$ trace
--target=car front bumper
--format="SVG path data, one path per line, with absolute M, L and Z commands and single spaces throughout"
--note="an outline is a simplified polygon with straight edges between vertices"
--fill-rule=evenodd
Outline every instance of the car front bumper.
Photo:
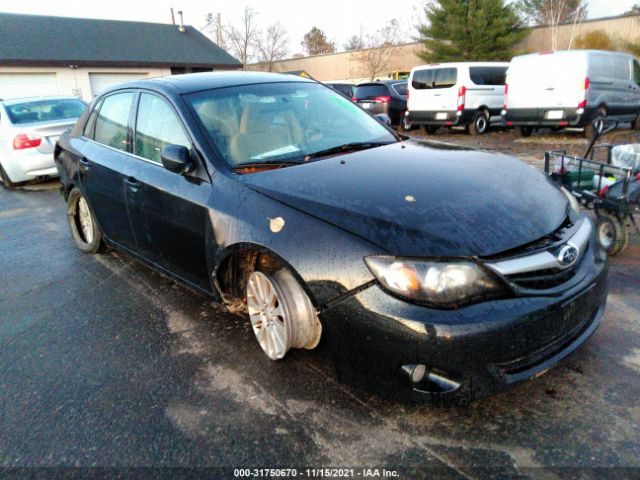
M 11 152 L 0 160 L 5 171 L 11 181 L 15 183 L 28 181 L 44 177 L 58 177 L 58 172 L 53 157 L 53 153 L 43 153 L 34 148 L 31 149 L 19 150 Z
M 465 402 L 489 395 L 522 381 L 539 376 L 575 350 L 596 330 L 603 315 L 608 290 L 606 260 L 596 261 L 592 247 L 588 258 L 584 259 L 582 281 L 557 296 L 529 296 L 490 301 L 455 310 L 437 310 L 412 304 L 392 297 L 375 284 L 320 314 L 328 334 L 339 379 L 374 391 L 384 396 L 406 400 L 447 400 Z M 410 381 L 406 370 L 414 365 L 425 365 L 428 373 L 424 381 L 417 384 Z

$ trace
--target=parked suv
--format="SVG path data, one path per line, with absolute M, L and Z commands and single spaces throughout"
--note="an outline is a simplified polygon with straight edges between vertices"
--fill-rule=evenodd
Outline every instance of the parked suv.
M 412 70 L 408 80 L 409 84 L 407 124 L 424 126 L 427 133 L 432 133 L 441 126 L 469 128 L 470 133 L 481 135 L 487 132 L 491 123 L 502 123 L 500 115 L 504 100 L 505 75 L 509 63 L 482 62 L 434 64 L 416 67 Z
M 407 100 L 407 81 L 401 80 L 383 80 L 379 81 L 369 82 L 357 85 L 352 100 L 373 115 L 380 114 L 385 114 L 389 116 L 392 125 L 399 125 L 406 110 Z
M 7 189 L 18 183 L 41 178 L 56 177 L 57 172 L 53 159 L 54 146 L 60 134 L 73 125 L 86 109 L 86 103 L 74 97 L 64 97 L 40 98 L 25 98 L 0 101 L 0 180 Z
M 508 69 L 507 80 L 508 85 L 503 113 L 505 124 L 518 127 L 523 136 L 529 136 L 534 128 L 544 127 L 561 128 L 583 128 L 587 137 L 593 137 L 593 120 L 599 117 L 612 117 L 621 122 L 633 122 L 635 128 L 640 128 L 640 63 L 630 54 L 605 51 L 583 50 L 544 52 L 514 57 Z
M 329 82 L 324 84 L 350 99 L 353 97 L 355 90 L 355 85 L 351 83 L 345 82 Z

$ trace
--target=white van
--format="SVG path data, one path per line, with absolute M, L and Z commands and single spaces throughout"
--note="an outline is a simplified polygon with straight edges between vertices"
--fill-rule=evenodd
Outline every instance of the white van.
M 413 68 L 408 79 L 408 106 L 404 126 L 423 125 L 427 133 L 432 133 L 441 126 L 460 127 L 469 127 L 471 134 L 482 134 L 487 133 L 490 123 L 502 123 L 500 115 L 504 101 L 504 88 L 506 71 L 509 64 L 496 62 L 466 62 L 462 63 L 447 63 L 426 65 Z
M 513 57 L 507 73 L 507 87 L 503 117 L 506 124 L 516 126 L 524 136 L 529 136 L 534 128 L 542 127 L 563 128 L 584 128 L 587 137 L 593 136 L 592 120 L 600 116 L 610 116 L 622 122 L 634 122 L 634 127 L 639 128 L 640 100 L 640 66 L 637 59 L 629 54 L 605 51 L 584 50 L 544 52 Z

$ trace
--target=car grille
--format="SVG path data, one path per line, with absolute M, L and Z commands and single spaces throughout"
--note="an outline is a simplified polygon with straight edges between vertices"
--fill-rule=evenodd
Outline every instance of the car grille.
M 506 276 L 510 281 L 523 288 L 541 290 L 553 288 L 563 284 L 570 280 L 574 276 L 577 269 L 584 259 L 584 255 L 581 255 L 577 262 L 572 267 L 563 270 L 559 269 L 549 269 Z
M 587 219 L 576 225 L 566 222 L 554 232 L 523 247 L 507 252 L 497 259 L 485 260 L 487 265 L 502 275 L 516 286 L 529 290 L 546 290 L 558 287 L 573 279 L 584 260 L 591 236 L 592 230 L 591 224 Z M 563 265 L 558 258 L 564 248 L 569 246 L 577 248 L 578 258 L 570 265 Z

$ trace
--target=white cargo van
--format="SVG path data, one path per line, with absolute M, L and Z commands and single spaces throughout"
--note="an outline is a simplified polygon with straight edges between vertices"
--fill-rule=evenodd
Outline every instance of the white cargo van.
M 447 63 L 426 65 L 413 68 L 408 79 L 408 105 L 405 125 L 423 125 L 428 133 L 432 133 L 441 126 L 460 127 L 469 127 L 471 134 L 485 134 L 488 130 L 490 123 L 502 123 L 500 115 L 504 100 L 504 88 L 506 71 L 509 64 L 497 62 L 466 62 L 462 63 Z
M 524 136 L 530 135 L 533 129 L 541 127 L 564 128 L 584 128 L 586 135 L 590 137 L 593 133 L 592 121 L 599 116 L 608 116 L 622 122 L 633 122 L 635 127 L 639 128 L 640 100 L 640 66 L 637 59 L 629 54 L 605 51 L 583 50 L 544 52 L 513 57 L 507 73 L 507 84 L 503 117 L 506 124 L 516 126 Z

